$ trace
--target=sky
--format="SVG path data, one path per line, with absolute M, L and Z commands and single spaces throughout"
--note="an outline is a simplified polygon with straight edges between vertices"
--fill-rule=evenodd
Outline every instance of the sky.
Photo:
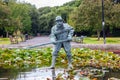
M 32 3 L 30 4 L 34 5 L 38 8 L 48 6 L 52 6 L 50 7 L 56 6 L 60 6 L 65 3 L 73 0 L 20 0 L 18 1 L 23 1 L 28 3 Z

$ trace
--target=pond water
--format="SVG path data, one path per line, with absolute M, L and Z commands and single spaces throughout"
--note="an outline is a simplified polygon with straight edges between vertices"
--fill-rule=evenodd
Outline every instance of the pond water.
M 57 74 L 58 76 L 58 72 L 59 73 L 63 74 L 64 70 L 65 69 L 50 69 L 46 67 L 45 68 L 41 68 L 31 69 L 33 70 L 23 72 L 13 71 L 8 72 L 7 70 L 5 73 L 5 71 L 2 73 L 0 73 L 0 80 L 45 80 L 50 79 L 48 80 L 53 80 L 53 79 Z
M 67 70 L 62 68 L 54 69 L 50 69 L 46 67 L 42 68 L 39 68 L 33 69 L 26 71 L 19 71 L 21 72 L 17 71 L 6 71 L 5 73 L 5 71 L 1 73 L 0 74 L 0 80 L 55 80 L 55 79 L 58 75 L 64 78 L 64 80 L 67 80 L 68 75 L 69 75 L 67 71 L 65 71 Z M 120 79 L 120 73 L 118 72 L 110 72 L 106 74 L 107 75 L 103 77 L 99 80 L 108 80 L 108 78 L 114 77 Z M 76 75 L 75 74 L 74 80 L 79 80 L 80 76 Z M 84 80 L 88 80 L 90 79 L 86 79 Z

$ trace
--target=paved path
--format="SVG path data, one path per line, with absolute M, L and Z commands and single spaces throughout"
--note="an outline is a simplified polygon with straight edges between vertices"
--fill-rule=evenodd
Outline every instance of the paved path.
M 110 51 L 111 51 L 115 52 L 120 53 L 120 44 L 82 44 L 74 42 L 71 42 L 72 47 L 86 48 L 97 49 L 105 50 Z M 21 42 L 18 44 L 14 44 L 4 45 L 0 45 L 0 48 L 21 48 L 35 45 L 45 43 L 50 42 L 50 38 L 47 36 L 42 36 L 40 37 L 36 37 L 32 39 L 28 40 L 25 42 Z M 53 46 L 51 43 L 50 45 L 46 45 L 49 46 Z
M 50 38 L 47 36 L 42 36 L 40 37 L 36 37 L 32 39 L 28 40 L 25 42 L 21 42 L 17 44 L 13 44 L 5 45 L 0 45 L 0 48 L 20 48 L 27 47 L 39 44 L 50 42 Z M 71 41 L 72 45 L 78 45 L 78 43 L 72 42 Z M 52 44 L 51 44 L 47 46 L 52 46 Z
M 5 45 L 1 45 L 0 47 L 5 48 L 20 48 L 30 46 L 37 44 L 39 44 L 44 43 L 49 41 L 49 37 L 45 36 L 43 37 L 36 37 L 32 39 L 28 40 L 24 41 L 26 42 L 21 42 L 17 44 L 13 44 Z

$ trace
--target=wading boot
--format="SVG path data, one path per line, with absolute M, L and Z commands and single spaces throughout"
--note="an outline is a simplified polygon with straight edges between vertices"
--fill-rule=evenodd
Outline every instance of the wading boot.
M 68 70 L 73 69 L 71 58 L 72 57 L 68 57 Z
M 50 67 L 50 69 L 54 69 L 55 68 L 56 56 L 52 56 L 52 63 Z

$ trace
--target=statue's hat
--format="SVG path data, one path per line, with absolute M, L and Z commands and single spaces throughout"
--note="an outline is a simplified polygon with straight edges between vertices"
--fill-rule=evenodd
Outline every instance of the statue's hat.
M 55 21 L 59 20 L 63 20 L 61 16 L 57 16 L 55 20 Z

